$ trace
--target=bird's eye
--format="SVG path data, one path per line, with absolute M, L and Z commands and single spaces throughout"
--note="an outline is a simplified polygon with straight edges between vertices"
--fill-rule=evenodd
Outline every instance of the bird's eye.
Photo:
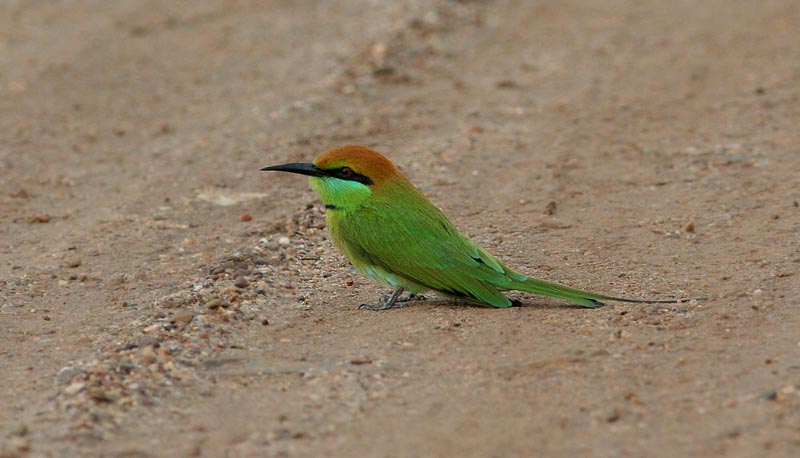
M 345 166 L 340 169 L 340 176 L 344 178 L 347 178 L 352 176 L 353 174 L 353 170 L 348 167 Z

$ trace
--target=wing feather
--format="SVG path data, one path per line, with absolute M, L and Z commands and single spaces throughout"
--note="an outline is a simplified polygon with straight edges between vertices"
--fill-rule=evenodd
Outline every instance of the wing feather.
M 412 205 L 387 205 L 379 199 L 339 220 L 341 235 L 348 245 L 351 252 L 358 252 L 363 261 L 378 266 L 386 271 L 445 294 L 461 298 L 467 301 L 501 307 L 510 306 L 510 301 L 498 291 L 511 283 L 517 278 L 509 278 L 509 274 L 521 275 L 507 269 L 494 257 L 460 234 L 441 212 L 420 195 L 423 200 Z

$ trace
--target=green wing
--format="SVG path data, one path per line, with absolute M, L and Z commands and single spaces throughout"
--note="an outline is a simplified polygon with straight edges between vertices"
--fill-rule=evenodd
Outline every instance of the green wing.
M 524 281 L 526 277 L 507 269 L 494 257 L 460 234 L 444 215 L 420 195 L 420 200 L 406 205 L 384 204 L 380 201 L 375 201 L 339 220 L 341 234 L 351 254 L 363 262 L 377 266 L 391 273 L 445 294 L 475 303 L 497 307 L 507 307 L 512 304 L 498 289 L 503 290 L 515 282 Z

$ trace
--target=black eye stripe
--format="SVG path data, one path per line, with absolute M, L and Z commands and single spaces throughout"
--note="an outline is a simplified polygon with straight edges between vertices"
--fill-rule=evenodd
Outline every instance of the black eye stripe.
M 350 168 L 345 166 L 340 168 L 332 169 L 324 169 L 323 171 L 332 177 L 348 181 L 353 181 L 368 185 L 374 184 L 370 178 L 366 176 L 356 172 Z

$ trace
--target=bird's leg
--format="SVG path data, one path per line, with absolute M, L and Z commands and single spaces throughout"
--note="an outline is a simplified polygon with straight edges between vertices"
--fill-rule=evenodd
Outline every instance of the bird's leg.
M 402 287 L 395 290 L 391 295 L 386 298 L 384 303 L 379 305 L 362 304 L 357 308 L 362 309 L 376 311 L 402 307 L 408 304 L 401 303 L 397 303 L 403 301 L 397 301 L 404 290 Z
M 423 294 L 416 294 L 410 293 L 408 294 L 399 296 L 395 302 L 397 303 L 415 301 L 424 300 L 428 299 Z M 383 298 L 384 301 L 388 301 L 392 295 L 384 295 Z

